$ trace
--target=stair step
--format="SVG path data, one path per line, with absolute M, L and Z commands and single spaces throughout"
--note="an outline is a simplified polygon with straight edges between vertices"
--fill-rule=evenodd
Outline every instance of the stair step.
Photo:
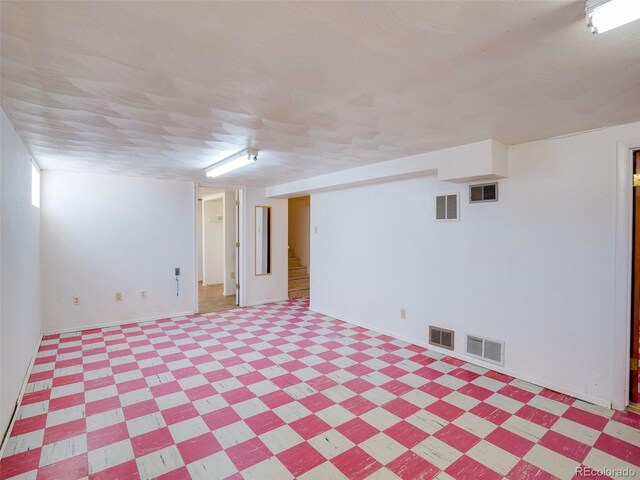
M 289 297 L 290 299 L 297 298 L 308 297 L 310 294 L 309 288 L 299 288 L 301 289 L 297 289 L 289 290 Z
M 302 266 L 299 257 L 289 257 L 288 262 L 288 266 L 291 267 L 295 267 Z
M 289 267 L 289 270 L 288 274 L 289 279 L 295 278 L 299 278 L 299 277 L 308 275 L 307 268 L 308 267 L 302 266 L 299 266 L 295 267 Z
M 310 280 L 309 276 L 307 275 L 295 278 L 290 278 L 288 282 L 288 286 L 289 290 L 297 289 L 302 288 L 309 288 Z
M 288 251 L 288 263 L 289 267 L 288 272 L 288 289 L 290 299 L 309 297 L 310 293 L 310 278 L 308 274 L 307 267 L 301 264 L 300 257 L 296 257 L 293 249 L 289 248 Z

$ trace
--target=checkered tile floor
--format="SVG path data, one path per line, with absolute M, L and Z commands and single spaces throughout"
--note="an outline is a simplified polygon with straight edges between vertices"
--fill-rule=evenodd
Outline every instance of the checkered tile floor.
M 511 479 L 582 478 L 575 469 L 630 468 L 640 478 L 640 416 L 605 409 L 309 311 L 307 302 L 303 299 L 203 316 L 199 315 L 44 337 L 0 465 L 2 478 L 57 479 L 151 479 L 342 479 Z

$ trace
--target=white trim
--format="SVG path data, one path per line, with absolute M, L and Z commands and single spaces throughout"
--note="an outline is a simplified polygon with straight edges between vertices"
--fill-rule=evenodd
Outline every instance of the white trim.
M 198 184 L 194 182 L 194 195 L 195 199 L 194 214 L 194 254 L 193 265 L 195 266 L 194 271 L 195 288 L 194 289 L 194 304 L 193 308 L 196 313 L 199 309 L 199 269 L 198 258 L 199 254 L 198 249 L 198 222 L 203 220 L 198 218 L 198 203 L 200 199 L 198 198 L 199 188 Z M 202 211 L 204 211 L 204 207 L 202 207 Z M 204 270 L 203 272 L 203 278 L 204 276 Z
M 0 435 L 5 435 L 0 440 L 2 443 L 0 445 L 0 459 L 2 457 L 12 429 L 17 419 L 17 412 L 25 393 L 28 380 L 30 376 L 41 345 L 44 334 L 40 333 L 25 376 L 15 405 L 15 409 L 10 422 L 5 432 L 0 432 Z
M 631 299 L 632 271 L 631 267 L 632 257 L 632 199 L 633 191 L 631 182 L 632 172 L 632 160 L 633 150 L 640 148 L 640 139 L 636 140 L 617 142 L 616 149 L 616 212 L 614 286 L 614 305 L 612 329 L 612 379 L 611 390 L 612 407 L 617 410 L 624 410 L 629 403 L 629 369 L 631 321 Z
M 145 317 L 133 319 L 124 319 L 112 322 L 99 323 L 87 325 L 83 325 L 80 327 L 68 327 L 45 332 L 44 335 L 60 334 L 74 332 L 79 332 L 91 329 L 102 328 L 138 323 L 146 323 L 169 318 L 171 319 L 196 314 L 197 310 L 193 311 L 181 312 L 149 317 Z
M 240 205 L 238 209 L 238 240 L 240 243 L 238 265 L 239 265 L 238 272 L 236 272 L 236 282 L 240 285 L 238 299 L 238 307 L 247 307 L 246 300 L 247 296 L 246 293 L 248 273 L 246 269 L 247 239 L 245 232 L 247 231 L 246 219 L 251 217 L 246 214 L 246 187 L 242 187 L 238 189 L 238 198 Z
M 483 361 L 449 350 L 436 347 L 425 342 L 418 341 L 383 329 L 373 327 L 361 322 L 341 319 L 335 315 L 328 313 L 309 307 L 309 310 L 357 326 L 404 341 L 408 343 L 420 346 L 428 350 L 431 350 L 463 361 L 472 364 L 516 378 L 533 384 L 545 388 L 606 408 L 611 408 L 611 404 L 606 400 L 583 393 L 573 391 L 557 385 L 527 376 L 522 376 L 503 367 Z
M 258 301 L 258 302 L 247 305 L 247 307 L 251 307 L 265 304 L 281 302 L 289 300 L 288 296 L 284 297 L 277 298 L 264 300 L 262 300 Z

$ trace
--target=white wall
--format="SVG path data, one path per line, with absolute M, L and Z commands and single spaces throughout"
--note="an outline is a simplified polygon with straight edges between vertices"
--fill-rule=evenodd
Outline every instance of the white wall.
M 199 198 L 197 202 L 196 219 L 196 246 L 197 260 L 198 278 L 198 282 L 203 281 L 204 268 L 203 257 L 203 201 Z
M 244 280 L 240 283 L 245 287 L 244 298 L 247 306 L 288 299 L 288 254 L 287 250 L 288 240 L 288 201 L 284 199 L 265 198 L 263 188 L 248 188 L 246 191 L 244 204 L 246 223 L 244 234 L 245 271 Z M 255 206 L 271 206 L 271 275 L 255 276 Z
M 32 166 L 29 153 L 4 112 L 0 109 L 1 132 L 0 183 L 1 225 L 0 238 L 0 439 L 7 428 L 26 373 L 37 345 L 42 328 L 40 305 L 40 210 L 32 205 L 32 192 L 31 188 Z
M 504 372 L 602 404 L 610 404 L 613 349 L 612 340 L 616 172 L 616 141 L 640 137 L 640 122 L 564 138 L 543 140 L 509 148 L 509 178 L 499 182 L 499 203 L 468 204 L 468 185 L 439 182 L 435 176 L 322 193 L 312 194 L 311 224 L 320 230 L 311 236 L 311 262 L 315 268 L 311 277 L 311 309 L 425 345 L 429 323 L 456 331 L 456 354 L 463 354 L 465 332 L 506 341 Z M 434 193 L 459 191 L 461 195 L 461 221 L 434 223 Z M 400 308 L 407 308 L 407 320 L 400 320 Z
M 289 223 L 288 230 L 289 246 L 294 250 L 294 254 L 301 258 L 301 263 L 310 268 L 310 196 L 303 196 L 289 199 Z
M 194 184 L 188 182 L 50 171 L 44 171 L 42 186 L 42 254 L 43 316 L 46 330 L 79 329 L 95 325 L 194 312 L 196 295 L 195 211 Z M 176 295 L 175 267 L 181 267 L 180 294 Z M 115 302 L 115 292 L 123 292 L 123 301 Z M 80 296 L 80 305 L 74 306 L 71 299 Z M 147 299 L 141 299 L 141 290 L 147 291 Z
M 223 204 L 224 208 L 224 295 L 235 295 L 236 275 L 236 207 L 235 203 L 236 197 L 236 192 L 232 191 L 230 192 L 225 192 Z
M 456 181 L 500 179 L 508 176 L 507 146 L 493 139 L 488 139 L 477 142 L 377 163 L 368 163 L 361 166 L 265 188 L 265 194 L 269 197 L 295 197 L 315 192 L 373 184 L 386 181 L 414 178 L 418 176 L 437 175 L 440 180 Z
M 213 200 L 204 200 L 203 205 L 203 229 L 204 233 L 203 242 L 203 258 L 204 268 L 203 283 L 206 285 L 213 285 L 222 284 L 224 279 L 224 239 L 223 198 L 218 198 Z

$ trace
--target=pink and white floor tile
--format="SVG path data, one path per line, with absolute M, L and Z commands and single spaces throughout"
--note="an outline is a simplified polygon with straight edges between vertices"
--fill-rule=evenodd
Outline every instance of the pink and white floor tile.
M 587 476 L 596 472 L 620 476 L 622 471 L 640 473 L 640 416 L 603 409 L 504 375 L 309 311 L 307 301 L 303 299 L 203 316 L 199 315 L 44 337 L 0 465 L 1 479 L 255 479 L 259 480 L 404 479 L 535 479 L 608 478 Z

